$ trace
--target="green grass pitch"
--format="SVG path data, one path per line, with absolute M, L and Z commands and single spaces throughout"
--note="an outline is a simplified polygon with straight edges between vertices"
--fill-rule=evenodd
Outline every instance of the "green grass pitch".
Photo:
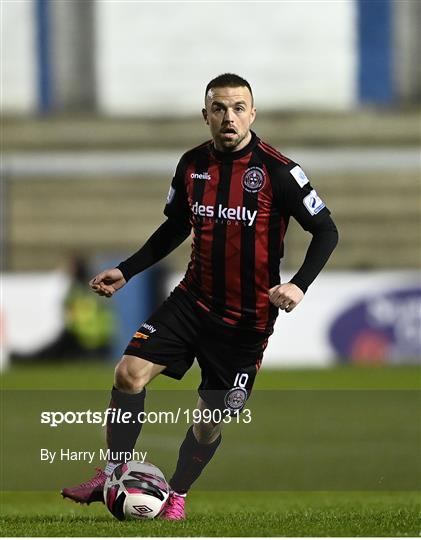
M 260 403 L 265 412 L 278 394 L 284 406 L 297 403 L 294 391 L 320 391 L 323 398 L 321 407 L 308 424 L 296 426 L 297 418 L 302 422 L 316 402 L 311 393 L 306 407 L 295 416 L 295 424 L 284 420 L 282 424 L 269 423 L 253 434 L 253 440 L 245 440 L 246 430 L 236 426 L 226 430 L 226 457 L 210 465 L 208 483 L 201 484 L 189 494 L 187 505 L 188 519 L 184 522 L 145 521 L 117 522 L 101 503 L 83 507 L 61 498 L 57 490 L 11 489 L 7 470 L 12 466 L 11 451 L 21 461 L 29 458 L 31 445 L 22 440 L 18 425 L 8 423 L 6 413 L 2 441 L 2 486 L 8 488 L 0 494 L 1 536 L 229 536 L 375 536 L 396 537 L 421 535 L 420 463 L 415 459 L 421 443 L 419 429 L 414 439 L 408 431 L 416 411 L 413 401 L 394 401 L 392 396 L 406 396 L 405 392 L 420 390 L 420 367 L 348 367 L 320 370 L 271 370 L 263 368 L 256 381 L 255 389 L 270 397 Z M 385 488 L 365 489 L 342 489 L 331 480 L 332 489 L 311 489 L 321 480 L 309 466 L 309 488 L 306 483 L 307 472 L 298 479 L 298 489 L 293 480 L 289 480 L 291 489 L 266 489 L 258 483 L 249 489 L 230 491 L 230 486 L 212 479 L 231 474 L 236 487 L 236 474 L 245 470 L 267 466 L 281 486 L 283 477 L 299 475 L 309 456 L 305 453 L 296 455 L 301 443 L 311 444 L 313 437 L 326 428 L 319 455 L 315 455 L 315 467 L 324 467 L 321 483 L 330 474 L 341 475 L 341 460 L 344 455 L 343 468 L 349 468 L 349 475 L 340 476 L 340 481 L 352 487 L 352 478 L 361 483 L 356 467 L 359 462 L 347 462 L 353 455 L 348 449 L 351 437 L 345 435 L 361 432 L 352 423 L 354 416 L 344 408 L 340 416 L 347 425 L 342 433 L 334 414 L 329 414 L 330 400 L 335 391 L 340 391 L 339 406 L 343 395 L 368 400 L 363 421 L 368 429 L 361 444 L 368 445 L 367 456 L 374 461 L 363 473 L 377 478 L 377 459 L 370 451 L 370 434 L 384 439 L 387 450 L 395 450 L 402 460 L 388 463 L 388 453 L 378 458 L 388 472 Z M 6 391 L 16 391 L 23 401 L 31 390 L 86 390 L 93 388 L 100 392 L 109 388 L 113 369 L 108 365 L 77 364 L 14 367 L 2 376 L 2 388 Z M 150 396 L 152 404 L 155 390 L 195 389 L 198 383 L 198 372 L 193 370 L 181 383 L 160 377 L 151 385 Z M 174 442 L 168 437 L 168 448 L 156 449 L 157 465 L 168 462 L 170 468 L 180 435 L 176 432 Z M 382 391 L 386 393 L 382 403 L 386 415 L 369 415 L 371 390 L 376 400 Z M 69 469 L 75 478 L 75 483 L 89 474 L 92 466 L 83 464 Z M 271 446 L 270 429 L 275 430 L 279 425 L 290 435 Z M 143 434 L 152 446 L 156 436 L 152 428 Z M 323 420 L 313 434 L 314 421 L 319 411 Z M 235 462 L 238 439 L 245 450 Z M 388 438 L 386 419 L 391 419 L 390 429 L 398 429 Z M 14 446 L 4 442 L 7 438 L 20 441 Z M 248 446 L 257 449 L 255 454 L 247 454 Z M 254 401 L 259 409 L 258 391 Z M 318 444 L 311 447 L 317 454 Z M 265 463 L 258 464 L 262 454 Z M 335 438 L 326 446 L 333 433 Z M 252 476 L 247 481 L 259 481 Z M 322 459 L 329 452 L 328 460 Z M 259 418 L 256 429 L 262 423 Z
M 19 493 L 5 494 L 3 502 L 2 534 L 6 536 L 208 536 L 406 536 L 418 536 L 420 532 L 419 498 L 414 493 L 324 493 L 258 492 L 253 493 L 239 492 L 192 492 L 189 497 L 188 518 L 185 522 L 165 522 L 161 520 L 118 522 L 99 504 L 81 507 L 69 502 L 60 500 L 56 493 L 45 492 L 41 493 Z

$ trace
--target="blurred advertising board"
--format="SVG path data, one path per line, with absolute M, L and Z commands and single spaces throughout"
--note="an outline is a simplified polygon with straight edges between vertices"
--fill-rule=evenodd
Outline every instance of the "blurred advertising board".
M 2 309 L 4 344 L 5 349 L 10 353 L 26 354 L 37 350 L 56 338 L 64 326 L 63 304 L 70 285 L 70 279 L 65 272 L 56 270 L 50 272 L 6 273 L 2 275 Z
M 302 304 L 289 314 L 282 312 L 278 318 L 274 334 L 270 342 L 266 356 L 266 364 L 282 364 L 329 365 L 336 361 L 365 364 L 369 363 L 382 364 L 419 363 L 421 355 L 421 290 L 420 275 L 415 271 L 374 271 L 372 272 L 333 272 L 322 274 L 307 292 Z

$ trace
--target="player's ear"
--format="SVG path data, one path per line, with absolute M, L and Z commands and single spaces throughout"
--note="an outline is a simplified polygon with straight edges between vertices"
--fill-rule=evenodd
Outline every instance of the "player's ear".
M 250 123 L 251 125 L 254 121 L 256 117 L 256 109 L 254 106 L 251 111 L 250 118 Z
M 206 124 L 209 125 L 208 118 L 207 110 L 204 107 L 202 110 L 202 115 Z

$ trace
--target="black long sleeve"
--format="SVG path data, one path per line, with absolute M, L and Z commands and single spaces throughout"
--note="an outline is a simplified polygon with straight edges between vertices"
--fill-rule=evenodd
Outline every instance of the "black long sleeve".
M 309 246 L 303 263 L 298 271 L 290 281 L 299 287 L 305 293 L 310 285 L 318 275 L 328 260 L 331 254 L 335 248 L 338 242 L 338 231 L 333 221 L 329 215 L 325 215 L 323 220 L 314 225 L 310 231 L 313 237 Z
M 135 253 L 117 266 L 123 274 L 127 282 L 130 278 L 148 268 L 163 258 L 179 246 L 190 234 L 190 228 L 180 224 L 176 219 L 168 218 L 152 235 L 142 247 Z

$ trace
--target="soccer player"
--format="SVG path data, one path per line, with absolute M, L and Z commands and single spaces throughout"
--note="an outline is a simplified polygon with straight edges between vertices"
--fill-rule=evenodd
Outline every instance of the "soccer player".
M 338 233 L 329 211 L 310 183 L 300 166 L 263 141 L 250 129 L 256 114 L 251 86 L 245 79 L 233 74 L 223 74 L 210 81 L 206 88 L 203 117 L 210 130 L 212 139 L 185 153 L 180 160 L 170 187 L 164 211 L 167 219 L 138 251 L 115 268 L 105 270 L 91 280 L 90 285 L 95 293 L 110 298 L 134 276 L 160 260 L 176 248 L 193 232 L 192 254 L 185 276 L 161 307 L 135 333 L 116 368 L 110 406 L 132 413 L 134 418 L 144 410 L 145 386 L 160 373 L 180 380 L 196 358 L 201 369 L 201 380 L 197 407 L 202 410 L 220 410 L 227 414 L 235 414 L 242 410 L 250 393 L 279 309 L 289 313 L 301 302 L 308 288 L 322 269 L 337 244 Z M 162 517 L 174 520 L 184 519 L 185 496 L 214 454 L 221 441 L 221 427 L 219 423 L 202 421 L 190 427 L 180 448 L 176 469 L 170 481 L 171 493 Z M 291 215 L 312 235 L 302 266 L 288 283 L 280 283 L 279 267 L 283 252 L 283 241 Z M 83 504 L 101 500 L 104 482 L 119 463 L 112 460 L 90 480 L 74 487 L 61 490 L 63 495 Z M 109 423 L 107 427 L 107 442 L 111 455 L 133 451 L 142 423 Z

